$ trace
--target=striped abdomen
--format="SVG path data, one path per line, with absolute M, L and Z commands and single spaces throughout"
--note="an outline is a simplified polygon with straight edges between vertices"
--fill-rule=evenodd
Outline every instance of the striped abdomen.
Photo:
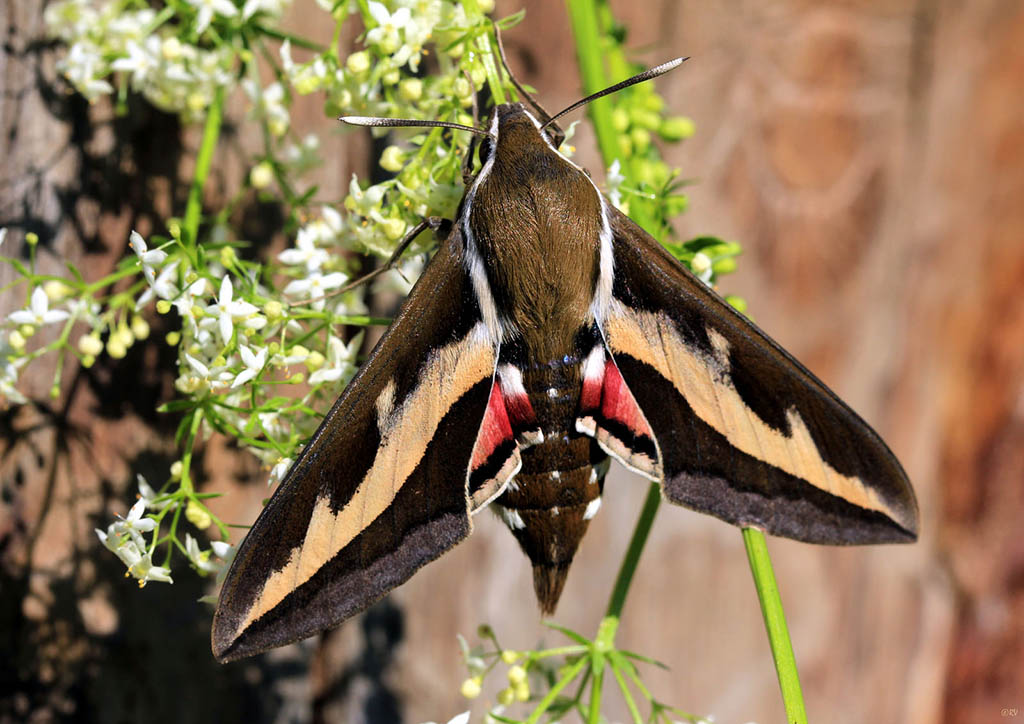
M 607 470 L 607 456 L 594 439 L 576 431 L 575 422 L 579 414 L 582 378 L 579 358 L 567 356 L 550 364 L 527 367 L 523 374 L 523 384 L 543 435 L 543 442 L 520 448 L 522 467 L 496 502 L 494 509 L 504 519 L 533 564 L 535 590 L 542 610 L 547 614 L 554 611 L 573 557 L 591 519 L 599 508 L 604 475 Z

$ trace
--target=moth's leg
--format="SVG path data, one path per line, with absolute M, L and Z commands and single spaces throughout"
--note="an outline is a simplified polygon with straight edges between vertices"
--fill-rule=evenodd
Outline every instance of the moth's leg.
M 464 186 L 468 189 L 473 182 L 474 176 L 472 171 L 473 161 L 473 156 L 476 150 L 477 144 L 477 137 L 474 135 L 471 139 L 468 149 L 461 162 L 461 170 Z
M 450 232 L 453 221 L 439 217 L 428 217 L 422 220 L 401 239 L 389 260 L 383 265 L 330 293 L 321 297 L 325 299 L 340 295 L 368 282 L 394 267 L 398 262 L 408 247 L 419 234 L 429 228 L 438 236 L 445 236 Z M 302 300 L 297 302 L 293 302 L 292 305 L 304 305 L 316 300 Z

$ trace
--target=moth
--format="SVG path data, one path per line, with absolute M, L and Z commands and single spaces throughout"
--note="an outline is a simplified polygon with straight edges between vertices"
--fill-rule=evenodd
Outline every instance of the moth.
M 660 244 L 606 200 L 587 173 L 557 151 L 563 136 L 554 120 L 593 98 L 665 72 L 682 62 L 678 59 L 611 87 L 551 117 L 522 89 L 528 103 L 497 104 L 483 129 L 465 127 L 479 137 L 480 171 L 469 181 L 454 222 L 443 225 L 444 239 L 388 330 L 324 420 L 241 544 L 223 584 L 212 628 L 212 649 L 218 661 L 234 660 L 313 635 L 360 612 L 470 534 L 473 516 L 488 507 L 503 519 L 532 563 L 535 592 L 543 613 L 554 612 L 577 547 L 598 509 L 610 458 L 660 485 L 665 500 L 736 524 L 815 544 L 858 544 L 914 541 L 919 526 L 916 498 L 901 465 L 878 435 L 815 376 L 672 257 Z M 349 118 L 361 125 L 455 125 L 436 122 Z

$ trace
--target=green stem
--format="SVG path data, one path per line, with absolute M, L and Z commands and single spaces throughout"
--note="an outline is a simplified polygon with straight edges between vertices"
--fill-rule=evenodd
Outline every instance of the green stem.
M 807 718 L 795 660 L 780 597 L 764 535 L 761 531 L 753 528 L 743 528 L 742 532 L 776 668 L 780 687 L 789 724 L 807 724 Z
M 217 88 L 205 122 L 202 140 L 196 161 L 196 166 L 187 201 L 182 230 L 182 241 L 194 254 L 197 244 L 203 192 L 220 132 L 224 99 L 224 87 Z
M 584 95 L 598 92 L 609 85 L 608 78 L 604 68 L 602 53 L 602 41 L 597 22 L 597 10 L 593 0 L 566 0 L 576 47 Z M 588 104 L 587 111 L 595 128 L 602 159 L 606 169 L 619 155 L 617 136 L 612 120 L 612 106 L 609 98 L 600 98 Z
M 480 34 L 476 40 L 476 44 L 481 54 L 481 58 L 487 77 L 488 85 L 494 104 L 503 104 L 508 101 L 495 63 L 495 52 L 491 45 L 491 33 L 487 31 Z M 479 7 L 478 0 L 460 0 L 470 24 L 477 23 L 484 24 L 484 14 Z
M 641 554 L 647 539 L 660 504 L 660 487 L 658 483 L 652 482 L 649 487 L 646 499 L 634 529 L 628 548 L 621 564 L 617 577 L 606 611 L 606 617 L 620 618 L 626 597 Z
M 555 684 L 541 700 L 536 708 L 531 714 L 524 724 L 536 724 L 539 720 L 552 704 L 563 689 L 577 677 L 589 660 L 588 656 L 581 656 L 564 674 L 560 680 Z

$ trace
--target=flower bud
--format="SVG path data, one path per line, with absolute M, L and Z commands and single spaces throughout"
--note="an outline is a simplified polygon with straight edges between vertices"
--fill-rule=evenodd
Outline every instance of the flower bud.
M 612 124 L 615 130 L 621 133 L 626 131 L 630 124 L 630 118 L 628 112 L 619 106 L 612 111 Z
M 172 346 L 176 346 L 180 342 L 181 338 L 181 333 L 178 331 L 173 331 L 165 334 L 165 340 L 168 345 Z
M 19 330 L 12 330 L 8 336 L 8 342 L 14 349 L 19 350 L 24 349 L 26 342 L 26 340 Z
M 164 59 L 171 61 L 177 60 L 182 55 L 182 45 L 178 38 L 174 36 L 170 36 L 163 40 L 161 44 L 161 53 Z
M 695 125 L 691 118 L 684 117 L 673 117 L 664 120 L 658 128 L 659 135 L 666 141 L 679 141 L 691 137 L 695 132 Z
M 497 699 L 502 706 L 507 707 L 513 703 L 515 699 L 515 692 L 512 687 L 508 687 L 498 692 Z
M 482 689 L 480 677 L 473 677 L 464 680 L 460 688 L 460 692 L 463 697 L 467 699 L 476 699 L 480 694 Z
M 127 347 L 121 340 L 120 336 L 116 334 L 111 334 L 106 345 L 106 349 L 109 356 L 115 359 L 121 359 L 125 357 L 127 353 Z
M 691 262 L 691 266 L 694 272 L 699 275 L 704 273 L 712 267 L 712 260 L 703 252 L 696 252 Z
M 385 235 L 389 240 L 394 241 L 402 238 L 406 230 L 406 224 L 402 219 L 392 218 L 387 218 L 378 224 Z
M 263 310 L 265 314 L 269 319 L 274 320 L 281 318 L 283 315 L 284 308 L 281 302 L 274 300 L 270 300 L 264 305 Z
M 219 259 L 221 264 L 226 267 L 231 267 L 236 263 L 238 258 L 234 248 L 230 246 L 223 246 L 219 252 Z
M 199 504 L 194 499 L 190 499 L 186 507 L 185 516 L 191 523 L 199 529 L 204 530 L 210 526 L 212 522 L 210 514 Z
M 131 321 L 131 331 L 135 338 L 139 340 L 144 340 L 148 338 L 150 331 L 150 327 L 144 318 L 140 316 L 134 316 Z
M 251 170 L 249 179 L 252 186 L 257 189 L 263 189 L 269 186 L 274 181 L 274 174 L 272 165 L 266 161 L 262 161 Z
M 509 670 L 507 675 L 510 682 L 513 686 L 518 686 L 528 678 L 525 670 L 522 666 L 514 665 Z
M 78 350 L 84 355 L 95 357 L 103 351 L 103 344 L 98 334 L 94 334 L 82 335 L 78 341 Z
M 312 372 L 322 367 L 326 360 L 323 354 L 318 351 L 314 351 L 309 354 L 304 363 L 308 370 Z
M 354 74 L 362 74 L 369 70 L 370 66 L 370 59 L 369 54 L 365 51 L 359 51 L 348 56 L 346 63 L 346 68 Z
M 418 78 L 408 78 L 401 81 L 398 88 L 399 96 L 404 100 L 412 102 L 418 101 L 422 97 L 423 87 L 422 81 Z
M 172 480 L 180 480 L 182 476 L 183 472 L 183 463 L 179 460 L 173 463 L 170 468 L 170 473 Z
M 168 314 L 172 306 L 170 301 L 161 299 L 157 301 L 156 306 L 157 312 L 160 314 Z
M 646 128 L 640 127 L 631 129 L 630 134 L 630 138 L 637 153 L 643 153 L 650 146 L 651 140 L 651 134 Z
M 397 146 L 391 145 L 384 149 L 379 162 L 381 167 L 390 172 L 396 173 L 403 168 L 405 160 L 403 150 Z
M 50 301 L 58 301 L 66 297 L 72 293 L 73 289 L 62 281 L 58 280 L 50 280 L 45 283 L 43 287 L 45 293 Z

